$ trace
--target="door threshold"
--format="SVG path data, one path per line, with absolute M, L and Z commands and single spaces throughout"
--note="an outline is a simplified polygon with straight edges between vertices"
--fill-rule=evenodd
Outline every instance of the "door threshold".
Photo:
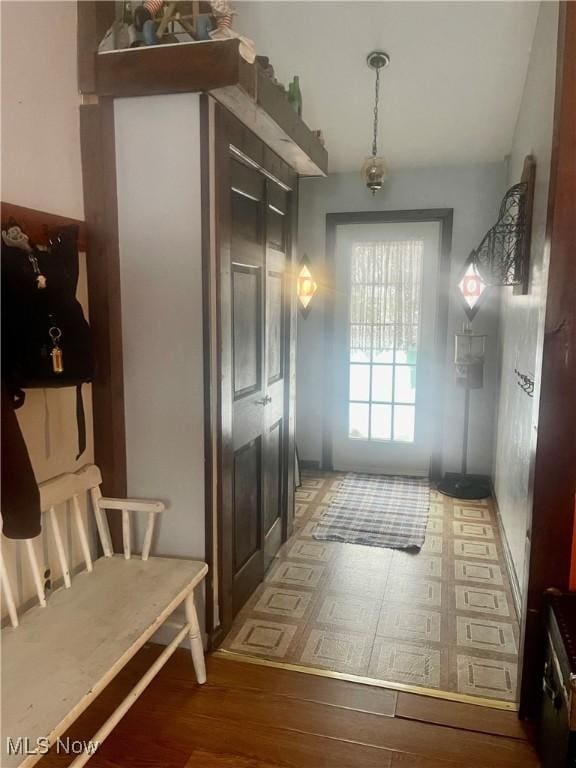
M 211 653 L 214 657 L 285 670 L 373 686 L 450 701 L 505 711 L 518 712 L 518 703 L 479 697 L 417 686 L 339 672 L 321 668 L 310 667 L 255 657 L 223 649 L 219 649 Z

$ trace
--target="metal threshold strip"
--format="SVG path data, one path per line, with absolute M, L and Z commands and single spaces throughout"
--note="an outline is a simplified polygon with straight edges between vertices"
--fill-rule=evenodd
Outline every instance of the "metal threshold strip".
M 439 699 L 507 711 L 518 711 L 518 703 L 510 702 L 429 688 L 338 672 L 326 669 L 269 660 L 227 650 L 220 649 L 211 653 L 214 657 L 297 672 L 378 687 L 426 696 Z

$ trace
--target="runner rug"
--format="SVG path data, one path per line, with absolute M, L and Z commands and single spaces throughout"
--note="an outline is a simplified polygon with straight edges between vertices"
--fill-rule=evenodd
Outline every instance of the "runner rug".
M 388 548 L 420 550 L 424 542 L 429 513 L 429 482 L 427 478 L 350 474 L 345 477 L 334 499 L 320 520 L 313 534 L 314 539 L 335 541 Z

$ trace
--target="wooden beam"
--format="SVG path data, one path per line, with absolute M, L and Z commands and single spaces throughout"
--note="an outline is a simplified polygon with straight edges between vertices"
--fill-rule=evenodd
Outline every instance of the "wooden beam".
M 239 68 L 238 39 L 225 41 L 170 44 L 115 51 L 97 55 L 97 91 L 99 95 L 123 97 L 209 91 L 213 89 L 239 82 Z
M 225 40 L 144 47 L 99 54 L 96 58 L 96 89 L 99 95 L 122 97 L 200 92 L 208 92 L 254 133 L 298 174 L 304 176 L 326 176 L 329 158 L 326 149 L 290 105 L 285 94 L 258 66 L 247 63 L 238 53 L 238 40 Z
M 87 262 L 90 317 L 94 340 L 95 378 L 92 386 L 93 402 L 95 462 L 100 468 L 103 480 L 102 489 L 106 496 L 125 497 L 127 488 L 121 308 L 116 183 L 113 100 L 104 98 L 97 104 L 80 106 L 80 122 L 84 201 L 88 240 L 88 257 Z M 113 516 L 109 521 L 115 551 L 120 551 L 122 539 L 120 521 Z
M 77 0 L 77 52 L 78 84 L 80 92 L 88 94 L 94 93 L 96 89 L 96 58 L 98 46 L 106 32 L 114 22 L 115 16 L 115 2 L 111 0 Z

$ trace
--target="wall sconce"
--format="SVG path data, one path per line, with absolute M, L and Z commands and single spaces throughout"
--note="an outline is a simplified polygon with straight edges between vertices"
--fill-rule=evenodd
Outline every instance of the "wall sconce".
M 317 282 L 315 281 L 310 269 L 310 261 L 305 255 L 300 264 L 300 268 L 297 279 L 297 294 L 301 312 L 304 317 L 308 315 L 310 308 L 310 303 L 312 299 L 317 292 L 318 288 Z

